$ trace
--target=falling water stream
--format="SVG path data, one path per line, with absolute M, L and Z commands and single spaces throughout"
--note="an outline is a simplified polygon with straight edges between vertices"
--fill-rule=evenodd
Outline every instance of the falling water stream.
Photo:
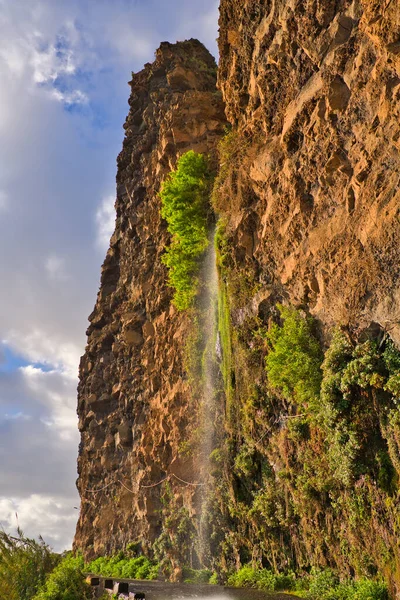
M 202 353 L 201 370 L 201 409 L 200 414 L 202 439 L 197 463 L 198 471 L 197 478 L 201 487 L 197 509 L 199 517 L 198 546 L 198 554 L 201 568 L 210 568 L 210 540 L 212 528 L 212 515 L 213 480 L 210 455 L 221 442 L 224 426 L 224 385 L 220 366 L 223 350 L 220 343 L 218 318 L 219 280 L 214 228 L 210 235 L 208 247 L 200 276 L 202 283 L 199 324 L 200 328 Z M 231 588 L 218 585 L 194 584 L 177 584 L 158 581 L 136 581 L 123 579 L 129 590 L 128 594 L 120 594 L 121 598 L 134 598 L 136 593 L 140 592 L 149 600 L 183 600 L 191 598 L 201 600 L 273 600 L 287 600 L 295 597 L 288 594 L 267 594 L 261 590 Z M 100 578 L 103 586 L 107 578 Z
M 203 283 L 202 296 L 202 313 L 200 322 L 203 350 L 201 370 L 202 385 L 201 424 L 202 439 L 199 460 L 199 472 L 201 481 L 203 485 L 199 510 L 200 517 L 199 524 L 199 554 L 200 562 L 203 567 L 210 567 L 210 537 L 211 531 L 213 479 L 211 473 L 211 453 L 218 445 L 218 438 L 221 434 L 219 423 L 221 419 L 223 409 L 221 405 L 222 397 L 221 392 L 223 388 L 219 362 L 221 352 L 219 343 L 218 324 L 218 310 L 219 280 L 215 242 L 215 227 L 211 233 L 201 275 Z
M 198 520 L 198 528 L 196 550 L 200 565 L 204 568 L 209 566 L 209 535 L 208 531 L 209 505 L 212 486 L 210 455 L 215 447 L 216 416 L 218 412 L 217 386 L 219 369 L 218 365 L 216 347 L 218 336 L 218 272 L 216 259 L 215 238 L 215 230 L 213 229 L 209 237 L 209 243 L 202 266 L 200 276 L 201 287 L 199 301 L 198 322 L 200 342 L 200 362 L 198 372 L 200 383 L 198 387 L 200 403 L 199 419 L 200 443 L 198 455 L 196 458 L 197 480 L 200 484 L 199 491 L 196 501 Z
M 210 235 L 210 240 L 203 265 L 201 276 L 203 282 L 200 325 L 203 351 L 201 372 L 202 378 L 201 426 L 202 440 L 198 459 L 199 477 L 202 484 L 202 491 L 199 509 L 200 519 L 198 544 L 200 563 L 203 568 L 210 566 L 210 518 L 212 519 L 212 505 L 213 481 L 210 456 L 213 450 L 219 446 L 223 432 L 223 423 L 225 410 L 224 403 L 224 388 L 221 367 L 222 352 L 219 333 L 218 312 L 219 290 L 219 277 L 217 263 L 217 253 L 215 243 L 215 227 Z M 265 592 L 252 589 L 236 589 L 213 585 L 190 585 L 182 586 L 170 584 L 170 588 L 160 587 L 159 594 L 154 593 L 154 600 L 186 598 L 211 598 L 215 600 L 263 600 L 267 596 Z M 268 594 L 269 600 L 280 600 L 292 598 L 294 596 L 279 594 Z
M 204 267 L 205 288 L 206 300 L 205 317 L 202 324 L 203 329 L 202 334 L 205 346 L 202 363 L 203 395 L 203 431 L 202 452 L 204 462 L 202 467 L 206 479 L 209 472 L 210 454 L 214 448 L 215 428 L 215 418 L 218 411 L 218 399 L 219 367 L 217 357 L 218 335 L 218 302 L 219 284 L 215 243 L 215 230 L 213 230 L 207 252 Z

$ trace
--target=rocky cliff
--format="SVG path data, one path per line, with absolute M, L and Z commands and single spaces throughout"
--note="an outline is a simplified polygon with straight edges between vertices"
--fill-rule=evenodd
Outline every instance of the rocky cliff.
M 225 134 L 222 100 L 215 89 L 214 61 L 197 41 L 161 46 L 154 63 L 134 76 L 123 150 L 118 160 L 116 229 L 103 268 L 100 292 L 88 332 L 88 346 L 80 368 L 79 410 L 82 441 L 78 467 L 82 506 L 75 544 L 89 555 L 115 551 L 140 538 L 149 552 L 152 541 L 168 538 L 162 549 L 176 567 L 189 559 L 178 550 L 195 544 L 192 522 L 196 513 L 196 489 L 188 484 L 196 471 L 193 441 L 198 433 L 199 410 L 188 379 L 184 353 L 193 330 L 193 313 L 175 312 L 160 257 L 169 238 L 160 216 L 159 187 L 179 155 L 189 149 L 209 153 L 219 143 L 219 169 L 211 198 L 216 213 L 219 280 L 218 368 L 224 381 L 225 423 L 209 464 L 213 482 L 207 501 L 208 536 L 213 548 L 207 563 L 222 576 L 249 562 L 279 570 L 333 567 L 343 576 L 384 574 L 393 589 L 400 589 L 400 555 L 398 551 L 400 454 L 400 335 L 399 234 L 400 130 L 400 0 L 221 0 L 219 84 L 231 129 Z
M 155 540 L 161 531 L 160 496 L 166 490 L 154 484 L 176 475 L 170 482 L 177 503 L 192 508 L 193 487 L 180 483 L 177 478 L 193 480 L 193 458 L 181 456 L 179 449 L 195 419 L 196 406 L 191 405 L 184 363 L 184 341 L 188 334 L 188 315 L 178 313 L 171 304 L 172 293 L 166 284 L 166 269 L 160 260 L 170 235 L 160 215 L 160 183 L 174 167 L 179 156 L 190 149 L 205 154 L 212 153 L 226 123 L 220 94 L 216 90 L 216 67 L 214 59 L 199 42 L 192 40 L 175 44 L 163 43 L 157 51 L 155 61 L 133 76 L 131 83 L 130 109 L 125 125 L 125 138 L 118 162 L 115 230 L 102 269 L 100 289 L 95 308 L 89 318 L 87 353 L 81 359 L 78 409 L 81 440 L 78 464 L 78 486 L 82 504 L 75 540 L 75 547 L 83 550 L 87 557 L 114 552 L 137 540 L 143 540 L 144 549 Z
M 370 575 L 379 571 L 398 584 L 399 553 L 397 545 L 399 454 L 399 425 L 397 400 L 387 396 L 388 362 L 380 362 L 382 355 L 400 341 L 399 231 L 400 173 L 400 1 L 363 0 L 222 0 L 220 8 L 220 52 L 219 81 L 232 131 L 221 146 L 221 169 L 213 196 L 223 221 L 223 276 L 228 294 L 232 336 L 233 413 L 230 426 L 231 444 L 228 462 L 232 468 L 231 491 L 220 502 L 229 506 L 236 538 L 231 547 L 238 563 L 255 559 L 283 570 L 287 564 L 332 566 L 344 574 Z M 298 364 L 316 358 L 302 334 L 309 315 L 313 315 L 315 331 L 308 330 L 308 338 L 317 339 L 325 359 L 322 365 L 322 388 L 313 401 L 301 402 L 296 384 L 305 384 L 309 400 L 314 381 Z M 299 309 L 298 318 L 289 316 L 285 325 L 277 309 L 278 302 Z M 264 369 L 276 359 L 287 379 Z M 294 363 L 285 362 L 284 350 Z M 372 372 L 383 378 L 378 385 Z
M 256 265 L 264 284 L 270 284 L 276 293 L 294 303 L 305 302 L 324 324 L 345 323 L 359 331 L 374 322 L 379 323 L 400 343 L 400 301 L 397 271 L 399 240 L 398 216 L 400 169 L 399 151 L 400 47 L 400 5 L 398 1 L 376 2 L 372 0 L 338 1 L 244 1 L 223 0 L 221 4 L 220 66 L 219 83 L 226 105 L 227 115 L 243 137 L 249 149 L 241 160 L 243 167 L 236 176 L 235 213 L 229 223 L 249 261 Z

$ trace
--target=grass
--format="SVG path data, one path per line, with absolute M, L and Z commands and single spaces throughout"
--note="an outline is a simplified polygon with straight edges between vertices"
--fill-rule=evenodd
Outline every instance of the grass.
M 48 576 L 45 583 L 34 598 L 34 600 L 91 600 L 92 596 L 92 591 L 90 586 L 86 583 L 83 571 L 84 567 L 84 562 L 82 557 L 69 555 L 62 560 Z

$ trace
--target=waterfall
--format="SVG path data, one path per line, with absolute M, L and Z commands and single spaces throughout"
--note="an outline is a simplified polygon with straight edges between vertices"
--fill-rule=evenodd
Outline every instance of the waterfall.
M 212 496 L 212 480 L 210 455 L 217 446 L 218 430 L 218 425 L 221 415 L 221 375 L 219 361 L 221 351 L 218 330 L 218 311 L 219 279 L 217 265 L 217 257 L 215 243 L 215 227 L 210 236 L 210 241 L 205 258 L 202 271 L 203 288 L 202 293 L 202 304 L 201 333 L 204 349 L 202 359 L 202 388 L 201 423 L 202 439 L 199 460 L 199 468 L 201 480 L 203 485 L 199 510 L 200 514 L 199 533 L 199 556 L 201 564 L 205 567 L 209 562 L 209 540 L 210 519 L 212 519 L 212 511 L 210 503 Z
M 205 466 L 208 473 L 208 466 L 209 456 L 214 448 L 215 426 L 215 414 L 218 410 L 217 398 L 219 378 L 219 367 L 217 357 L 218 335 L 218 304 L 219 284 L 216 258 L 215 237 L 215 230 L 213 230 L 207 252 L 204 268 L 205 283 L 207 298 L 205 316 L 203 320 L 203 329 L 202 334 L 204 341 L 204 351 L 202 365 L 203 387 L 203 415 L 204 439 L 202 444 L 206 462 Z

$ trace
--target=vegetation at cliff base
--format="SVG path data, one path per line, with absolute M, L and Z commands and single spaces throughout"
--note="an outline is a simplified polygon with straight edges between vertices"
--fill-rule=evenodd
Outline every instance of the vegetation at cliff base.
M 51 572 L 60 559 L 41 538 L 37 541 L 26 537 L 20 529 L 15 536 L 0 531 L 0 600 L 30 600 L 44 583 L 47 574 Z
M 171 173 L 162 184 L 160 195 L 162 203 L 161 215 L 168 223 L 168 231 L 172 234 L 171 244 L 167 247 L 162 259 L 169 271 L 169 285 L 175 290 L 173 303 L 180 310 L 184 310 L 190 307 L 196 295 L 198 287 L 198 275 L 201 258 L 208 245 L 209 200 L 212 181 L 212 176 L 207 158 L 193 151 L 189 151 L 179 159 L 176 170 Z
M 232 395 L 237 417 L 231 425 L 225 445 L 220 450 L 222 484 L 216 486 L 221 514 L 229 514 L 229 524 L 214 568 L 225 575 L 231 585 L 243 585 L 266 589 L 279 589 L 281 575 L 287 568 L 297 574 L 294 591 L 307 597 L 334 600 L 387 599 L 389 590 L 394 593 L 398 554 L 400 447 L 400 412 L 399 407 L 400 353 L 389 335 L 376 327 L 360 332 L 353 338 L 349 329 L 338 327 L 319 336 L 319 326 L 305 310 L 287 306 L 264 305 L 257 315 L 244 315 L 243 323 L 231 328 Z M 226 289 L 230 294 L 233 286 L 230 263 L 223 272 L 227 280 Z M 335 567 L 335 575 L 326 571 L 327 566 Z M 262 563 L 267 569 L 255 569 Z M 242 567 L 236 572 L 238 561 Z
M 83 571 L 84 567 L 84 563 L 83 558 L 79 556 L 76 557 L 69 555 L 62 560 L 48 576 L 45 583 L 33 600 L 90 600 L 92 597 L 92 591 L 90 586 L 86 583 Z
M 155 562 L 142 555 L 138 556 L 129 556 L 122 551 L 111 557 L 100 557 L 85 565 L 85 570 L 90 573 L 107 577 L 119 577 L 131 579 L 143 579 L 152 580 L 157 579 L 159 570 L 159 565 Z
M 297 596 L 313 600 L 389 600 L 389 595 L 387 587 L 382 581 L 375 581 L 364 578 L 357 580 L 349 580 L 340 581 L 338 576 L 331 569 L 320 570 L 312 569 L 311 573 L 298 577 L 292 571 L 285 574 L 274 573 L 270 570 L 261 568 L 255 568 L 250 565 L 245 565 L 228 578 L 227 584 L 234 587 L 248 587 L 271 592 L 281 591 L 294 592 Z

